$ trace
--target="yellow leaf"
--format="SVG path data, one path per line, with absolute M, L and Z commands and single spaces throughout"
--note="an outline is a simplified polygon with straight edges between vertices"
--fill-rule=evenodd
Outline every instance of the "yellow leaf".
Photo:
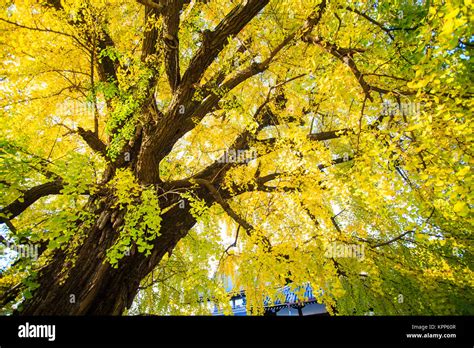
M 453 208 L 454 212 L 461 216 L 467 216 L 467 215 L 469 212 L 469 208 L 465 202 L 461 202 L 461 201 L 455 204 Z

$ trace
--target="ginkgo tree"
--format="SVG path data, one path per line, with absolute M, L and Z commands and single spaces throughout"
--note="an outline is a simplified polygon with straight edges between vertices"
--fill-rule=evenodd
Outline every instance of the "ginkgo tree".
M 1 244 L 38 248 L 38 257 L 16 257 L 0 274 L 0 297 L 2 312 L 28 315 L 155 314 L 209 314 L 209 302 L 230 314 L 226 283 L 231 280 L 234 291 L 246 290 L 248 312 L 262 315 L 266 298 L 276 299 L 281 286 L 310 284 L 316 297 L 333 314 L 473 314 L 472 196 L 472 99 L 473 7 L 471 0 L 442 1 L 242 0 L 2 0 L 0 5 L 1 209 Z

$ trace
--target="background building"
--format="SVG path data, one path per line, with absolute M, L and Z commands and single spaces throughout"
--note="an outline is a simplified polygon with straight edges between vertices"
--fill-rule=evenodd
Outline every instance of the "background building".
M 309 284 L 303 286 L 305 290 L 303 297 L 300 299 L 296 293 L 300 288 L 296 288 L 293 292 L 290 286 L 286 286 L 278 290 L 282 295 L 283 300 L 276 300 L 272 302 L 268 296 L 264 301 L 265 313 L 266 316 L 298 316 L 321 315 L 328 315 L 325 305 L 318 303 L 313 294 L 313 290 Z M 231 303 L 233 315 L 238 316 L 245 316 L 247 315 L 245 290 L 243 290 L 239 293 L 231 298 Z M 221 310 L 220 312 L 215 304 L 211 315 L 220 316 L 224 315 Z M 228 289 L 229 292 L 232 288 Z

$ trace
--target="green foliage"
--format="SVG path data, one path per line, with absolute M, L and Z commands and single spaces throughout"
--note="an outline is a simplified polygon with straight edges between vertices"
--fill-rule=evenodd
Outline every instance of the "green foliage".
M 180 193 L 180 196 L 187 201 L 190 205 L 191 206 L 190 211 L 191 215 L 197 220 L 201 220 L 205 221 L 209 218 L 208 211 L 208 207 L 205 201 L 194 195 L 190 192 L 186 192 L 184 193 Z
M 110 185 L 114 188 L 117 199 L 115 207 L 121 210 L 125 210 L 124 223 L 120 230 L 120 234 L 117 241 L 107 252 L 107 258 L 114 267 L 118 267 L 119 260 L 129 253 L 133 246 L 137 247 L 138 252 L 143 253 L 148 256 L 151 252 L 153 246 L 152 243 L 159 235 L 160 228 L 162 219 L 157 196 L 153 186 L 143 188 L 138 185 L 132 173 L 128 170 L 119 170 Z
M 235 36 L 230 37 L 199 80 L 173 90 L 169 82 L 169 48 L 163 35 L 168 26 L 161 15 L 146 18 L 140 2 L 119 0 L 60 1 L 64 14 L 35 0 L 0 5 L 0 91 L 0 184 L 2 209 L 18 199 L 21 204 L 27 191 L 53 181 L 63 184 L 61 193 L 42 197 L 1 228 L 7 241 L 44 243 L 48 248 L 38 260 L 22 260 L 0 275 L 0 291 L 22 282 L 25 292 L 15 298 L 34 296 L 37 271 L 50 262 L 58 248 L 67 254 L 60 276 L 65 281 L 82 242 L 106 217 L 118 221 L 114 244 L 108 249 L 106 260 L 117 268 L 131 250 L 149 255 L 161 231 L 162 217 L 169 213 L 197 223 L 146 278 L 130 313 L 181 314 L 209 314 L 208 299 L 227 314 L 231 313 L 224 284 L 230 278 L 235 292 L 246 289 L 249 313 L 262 315 L 264 297 L 278 298 L 278 289 L 290 282 L 293 287 L 309 282 L 331 314 L 363 315 L 372 310 L 376 314 L 472 314 L 473 262 L 473 126 L 472 1 L 327 1 L 319 22 L 309 29 L 306 22 L 322 4 L 320 0 L 273 0 Z M 235 0 L 187 1 L 180 14 L 178 63 L 182 78 L 195 54 L 206 49 L 204 39 L 236 5 Z M 136 161 L 127 162 L 128 169 L 113 168 L 126 146 L 136 140 L 139 129 L 145 140 L 174 147 L 159 165 L 160 179 L 156 188 L 138 183 Z M 227 163 L 215 169 L 213 165 L 243 135 L 259 157 L 247 163 Z M 364 259 L 324 256 L 333 243 L 365 246 Z M 216 205 L 207 189 L 191 181 L 205 173 L 229 206 Z M 107 147 L 107 156 L 98 155 L 76 131 L 80 126 Z M 143 40 L 153 29 L 159 34 L 154 53 L 144 57 Z M 184 91 L 186 114 L 177 121 L 168 112 Z M 189 124 L 195 126 L 173 144 L 152 137 L 157 134 L 171 138 Z M 253 227 L 246 232 L 231 219 L 229 209 Z M 111 61 L 116 74 L 105 79 L 99 66 Z M 204 117 L 195 115 L 214 99 L 218 100 Z M 240 84 L 229 90 L 227 83 L 245 75 Z M 94 115 L 83 105 L 98 102 Z M 91 70 L 91 48 L 97 55 Z M 407 113 L 402 105 L 416 106 Z M 102 202 L 116 204 L 102 209 Z M 186 204 L 178 207 L 178 195 Z M 11 314 L 12 303 L 4 311 Z M 261 178 L 274 178 L 261 184 Z
M 209 315 L 210 301 L 227 314 L 231 313 L 229 302 L 231 294 L 225 291 L 225 279 L 216 275 L 209 266 L 209 259 L 216 261 L 222 256 L 223 248 L 220 242 L 218 222 L 209 220 L 199 222 L 178 245 L 171 254 L 167 254 L 163 259 L 159 267 L 143 280 L 141 290 L 134 304 L 127 314 L 131 315 L 147 313 L 159 315 Z M 214 213 L 219 210 L 214 205 L 209 213 Z
M 133 136 L 140 117 L 139 111 L 142 106 L 148 85 L 148 80 L 153 71 L 139 64 L 139 69 L 127 72 L 127 77 L 126 84 L 122 83 L 122 89 L 117 90 L 113 83 L 106 87 L 104 94 L 107 96 L 113 97 L 112 102 L 114 106 L 113 110 L 107 122 L 105 130 L 112 138 L 107 150 L 109 157 L 114 159 L 124 146 Z

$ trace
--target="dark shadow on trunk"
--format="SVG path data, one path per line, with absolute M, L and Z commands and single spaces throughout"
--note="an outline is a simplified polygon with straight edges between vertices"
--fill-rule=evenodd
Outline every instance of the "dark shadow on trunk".
M 55 254 L 52 262 L 39 272 L 37 281 L 41 286 L 34 291 L 32 298 L 23 302 L 21 311 L 14 314 L 27 315 L 121 315 L 125 309 L 129 307 L 137 293 L 141 280 L 158 265 L 160 261 L 166 253 L 170 252 L 196 222 L 189 212 L 189 207 L 181 208 L 176 205 L 164 214 L 159 237 L 155 238 L 152 254 L 147 257 L 137 251 L 136 247 L 132 247 L 129 256 L 125 256 L 119 261 L 118 268 L 113 268 L 106 258 L 106 252 L 117 240 L 123 220 L 124 212 L 114 208 L 114 197 L 106 197 L 100 208 L 95 210 L 97 218 L 95 223 L 87 232 L 82 244 L 78 249 L 74 264 L 68 261 L 67 255 L 71 250 L 58 250 Z M 66 270 L 67 277 L 63 276 Z

